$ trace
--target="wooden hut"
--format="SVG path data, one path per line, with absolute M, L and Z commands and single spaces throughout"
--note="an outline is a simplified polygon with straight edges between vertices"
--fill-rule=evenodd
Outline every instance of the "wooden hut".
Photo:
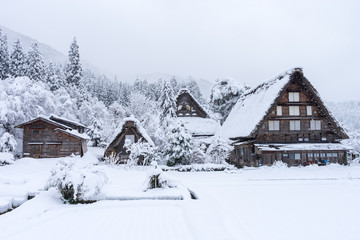
M 84 133 L 85 129 L 85 126 L 79 123 L 59 117 L 53 116 L 49 117 L 41 116 L 37 118 L 14 127 L 23 129 L 23 157 L 44 158 L 69 156 L 69 155 L 73 154 L 82 156 L 87 150 L 87 144 L 89 137 Z
M 277 161 L 282 161 L 291 166 L 295 165 L 317 163 L 321 162 L 346 163 L 346 152 L 349 148 L 339 142 L 343 139 L 348 139 L 347 135 L 334 118 L 324 104 L 316 90 L 304 76 L 302 69 L 296 68 L 268 82 L 263 83 L 244 94 L 233 108 L 221 129 L 222 137 L 232 140 L 235 148 L 231 158 L 232 163 L 242 166 L 249 166 L 270 165 Z
M 129 152 L 125 151 L 127 150 L 124 146 L 127 139 L 134 143 L 141 141 L 148 142 L 151 146 L 155 146 L 152 140 L 149 136 L 146 131 L 141 125 L 140 121 L 133 117 L 129 117 L 124 119 L 119 128 L 116 130 L 113 138 L 108 146 L 105 151 L 104 158 L 113 158 L 115 162 L 121 164 L 125 163 L 129 157 Z

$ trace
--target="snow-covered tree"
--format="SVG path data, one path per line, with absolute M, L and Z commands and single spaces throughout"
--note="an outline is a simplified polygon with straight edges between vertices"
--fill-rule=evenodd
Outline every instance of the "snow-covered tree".
M 46 68 L 45 72 L 44 81 L 50 86 L 50 90 L 53 91 L 55 91 L 61 87 L 64 87 L 65 85 L 65 77 L 61 66 L 58 66 L 56 65 L 52 62 L 50 62 Z
M 80 81 L 82 77 L 82 69 L 80 61 L 79 47 L 77 43 L 76 38 L 75 38 L 70 46 L 68 63 L 66 67 L 66 79 L 67 83 L 71 85 L 75 85 L 77 88 L 80 84 Z
M 45 71 L 44 63 L 40 52 L 37 43 L 33 43 L 31 46 L 30 50 L 28 52 L 27 59 L 27 63 L 26 76 L 35 81 L 38 81 L 43 80 Z
M 192 153 L 190 156 L 190 163 L 193 164 L 201 164 L 207 162 L 209 158 L 206 153 L 206 148 L 205 144 L 204 144 L 199 141 L 192 141 L 192 147 L 191 145 Z
M 17 143 L 13 135 L 7 132 L 5 132 L 0 138 L 0 152 L 14 152 L 16 149 Z
M 6 79 L 9 75 L 9 54 L 8 50 L 7 37 L 6 35 L 2 36 L 1 32 L 1 28 L 0 31 L 0 79 Z
M 154 147 L 152 146 L 147 142 L 142 141 L 141 139 L 137 142 L 136 143 L 132 143 L 128 138 L 125 142 L 124 146 L 127 150 L 128 153 L 130 153 L 129 158 L 127 161 L 127 166 L 131 167 L 137 165 L 139 164 L 137 163 L 142 163 L 142 165 L 149 165 L 149 164 L 152 160 L 152 158 L 154 154 Z
M 10 56 L 9 68 L 9 72 L 11 76 L 15 77 L 24 76 L 26 75 L 26 70 L 27 66 L 26 61 L 26 56 L 23 50 L 20 40 L 18 39 L 19 40 L 15 41 L 13 48 L 13 50 Z
M 181 164 L 185 165 L 190 163 L 190 156 L 192 153 L 192 148 L 191 144 L 192 140 L 192 136 L 186 132 L 184 125 L 181 123 L 176 122 L 169 126 L 169 130 L 166 136 L 166 140 L 165 145 L 163 151 L 163 155 L 167 165 L 170 166 Z
M 165 81 L 164 81 L 159 101 L 160 103 L 160 124 L 165 125 L 165 127 L 168 123 L 166 122 L 168 121 L 172 118 L 176 117 L 176 101 L 175 99 L 173 90 L 169 82 Z
M 228 158 L 230 153 L 233 149 L 234 148 L 230 145 L 223 139 L 219 137 L 212 137 L 211 139 L 211 143 L 208 148 L 206 152 L 206 153 L 208 156 L 211 163 L 219 164 L 224 163 L 227 158 Z
M 210 105 L 213 111 L 221 115 L 220 120 L 222 124 L 229 114 L 232 108 L 240 97 L 244 90 L 238 83 L 231 79 L 225 79 L 221 80 L 217 79 L 211 90 L 210 99 Z

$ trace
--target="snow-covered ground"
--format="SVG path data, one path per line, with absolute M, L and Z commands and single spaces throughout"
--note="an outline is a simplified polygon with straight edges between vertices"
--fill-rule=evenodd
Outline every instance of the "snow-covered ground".
M 223 172 L 167 172 L 170 178 L 177 179 L 180 183 L 195 192 L 199 199 L 195 200 L 188 198 L 181 200 L 102 200 L 92 204 L 82 204 L 74 205 L 64 204 L 55 190 L 42 191 L 51 169 L 55 166 L 57 159 L 21 159 L 12 165 L 0 167 L 0 201 L 3 205 L 13 199 L 25 199 L 29 193 L 38 192 L 37 196 L 10 212 L 0 215 L 0 239 L 169 239 L 257 239 L 261 240 L 276 239 L 324 239 L 328 240 L 343 239 L 350 240 L 360 239 L 357 224 L 360 220 L 360 166 L 349 167 L 334 165 L 323 167 L 313 166 L 298 168 L 268 167 L 252 168 Z M 122 167 L 103 165 L 97 167 L 108 175 L 109 181 L 102 191 L 102 197 L 114 195 L 144 196 L 148 194 L 156 196 L 173 194 L 169 189 L 143 193 L 142 188 L 148 169 L 140 167 L 135 169 L 127 170 Z M 98 151 L 99 156 L 103 153 Z

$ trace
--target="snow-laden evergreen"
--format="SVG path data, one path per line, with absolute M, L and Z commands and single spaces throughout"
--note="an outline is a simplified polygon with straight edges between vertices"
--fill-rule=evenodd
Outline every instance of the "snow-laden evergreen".
M 219 137 L 211 137 L 211 142 L 209 146 L 206 151 L 206 153 L 209 158 L 209 162 L 216 164 L 223 164 L 228 158 L 230 153 L 234 148 L 228 142 L 223 139 Z
M 175 122 L 168 126 L 168 131 L 166 134 L 166 140 L 165 145 L 163 151 L 164 160 L 166 161 L 166 165 L 171 166 L 182 164 L 190 164 L 190 160 L 192 152 L 192 136 L 188 133 L 187 133 L 185 128 L 183 124 L 178 122 Z
M 165 127 L 168 123 L 167 122 L 172 118 L 176 117 L 176 102 L 173 90 L 169 82 L 165 81 L 164 81 L 159 101 L 160 101 L 160 106 L 161 110 L 160 115 L 160 124 L 164 125 Z
M 9 71 L 10 75 L 14 77 L 18 77 L 25 76 L 26 74 L 27 69 L 27 65 L 26 56 L 23 50 L 20 40 L 18 39 L 14 44 L 12 54 L 11 52 L 9 66 Z
M 8 49 L 7 41 L 7 37 L 6 35 L 2 36 L 1 29 L 0 30 L 0 80 L 2 79 L 6 79 L 9 75 L 9 58 L 10 60 Z
M 74 38 L 74 39 L 70 46 L 69 55 L 69 61 L 66 67 L 66 80 L 68 84 L 72 85 L 79 86 L 82 76 L 82 69 L 80 61 L 79 47 L 77 43 L 76 38 Z
M 35 44 L 32 44 L 27 56 L 27 61 L 26 76 L 35 81 L 39 81 L 44 79 L 45 69 L 43 60 L 37 44 L 38 43 L 33 43 Z

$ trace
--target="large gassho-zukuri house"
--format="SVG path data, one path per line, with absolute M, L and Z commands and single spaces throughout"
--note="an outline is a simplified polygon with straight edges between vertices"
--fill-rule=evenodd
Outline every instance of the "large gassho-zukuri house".
M 140 141 L 148 142 L 151 146 L 154 146 L 154 143 L 146 131 L 142 126 L 139 120 L 133 117 L 127 117 L 129 118 L 124 118 L 122 122 L 119 126 L 121 126 L 115 131 L 114 136 L 107 148 L 106 148 L 104 156 L 106 158 L 110 158 L 114 159 L 114 163 L 124 164 L 129 158 L 130 153 L 127 150 L 124 145 L 125 145 L 126 139 L 132 143 L 136 143 Z M 139 159 L 139 163 L 143 160 Z
M 276 161 L 282 161 L 291 166 L 311 164 L 321 161 L 332 163 L 346 163 L 346 153 L 349 148 L 339 142 L 343 139 L 348 139 L 347 135 L 329 111 L 316 90 L 308 80 L 304 77 L 302 69 L 296 68 L 270 81 L 261 84 L 255 88 L 251 89 L 240 98 L 225 121 L 221 129 L 222 137 L 230 139 L 235 149 L 231 157 L 231 162 L 239 166 L 249 166 L 270 165 Z
M 214 136 L 220 126 L 218 122 L 210 118 L 209 115 L 203 108 L 200 104 L 192 95 L 189 90 L 185 89 L 181 89 L 178 94 L 176 98 L 176 113 L 177 119 L 183 123 L 187 131 L 196 139 L 203 142 L 207 142 L 207 138 Z
M 14 127 L 23 129 L 23 157 L 43 158 L 62 157 L 68 156 L 72 154 L 84 156 L 83 155 L 87 150 L 87 143 L 90 139 L 87 134 L 84 133 L 85 129 L 85 126 L 77 122 L 54 116 L 49 117 L 41 116 L 37 118 Z

